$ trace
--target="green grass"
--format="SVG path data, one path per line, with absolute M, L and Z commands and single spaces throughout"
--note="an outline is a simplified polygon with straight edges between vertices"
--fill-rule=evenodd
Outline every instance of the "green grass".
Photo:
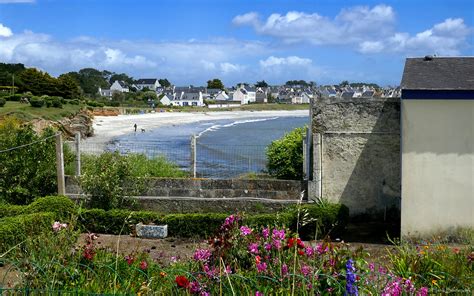
M 48 107 L 36 108 L 32 107 L 28 104 L 24 104 L 17 102 L 11 101 L 7 101 L 3 107 L 0 107 L 0 119 L 7 116 L 11 116 L 16 118 L 22 121 L 30 121 L 35 119 L 56 120 L 73 115 L 80 111 L 81 107 L 80 105 L 63 104 L 63 108 L 52 108 L 54 107 L 46 108 Z

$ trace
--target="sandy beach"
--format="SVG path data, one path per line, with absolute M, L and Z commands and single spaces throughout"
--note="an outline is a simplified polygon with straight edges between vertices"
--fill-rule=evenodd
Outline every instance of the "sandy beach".
M 137 124 L 138 130 L 145 129 L 145 131 L 156 128 L 171 125 L 186 124 L 203 121 L 229 119 L 257 118 L 272 117 L 297 116 L 309 116 L 309 110 L 296 110 L 292 111 L 233 111 L 211 112 L 168 112 L 133 115 L 105 116 L 95 116 L 93 124 L 94 132 L 94 136 L 85 140 L 86 143 L 92 143 L 96 145 L 104 145 L 116 137 L 134 132 L 134 124 Z

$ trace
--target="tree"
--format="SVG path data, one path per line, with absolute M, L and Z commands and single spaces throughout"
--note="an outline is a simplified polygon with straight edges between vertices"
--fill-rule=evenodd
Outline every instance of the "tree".
M 285 85 L 290 86 L 302 86 L 304 87 L 310 85 L 304 80 L 290 80 L 285 83 Z
M 264 87 L 264 88 L 268 87 L 268 84 L 264 81 L 266 80 L 261 80 L 263 81 L 257 81 L 255 85 L 257 87 Z
M 110 86 L 106 78 L 110 72 L 106 71 L 101 71 L 91 68 L 86 68 L 79 70 L 79 72 L 70 72 L 66 74 L 73 78 L 74 78 L 84 92 L 89 95 L 95 96 L 98 92 L 99 87 L 103 88 L 107 88 Z
M 159 79 L 159 84 L 163 87 L 170 87 L 171 85 L 171 83 L 167 80 L 169 79 L 164 78 L 166 79 Z
M 341 87 L 343 87 L 349 85 L 349 82 L 346 80 L 342 81 L 339 85 Z
M 79 84 L 72 75 L 67 74 L 63 74 L 58 77 L 58 85 L 60 94 L 59 95 L 64 98 L 67 99 L 79 99 L 81 95 L 82 90 L 80 89 Z
M 305 132 L 305 128 L 297 128 L 286 134 L 281 138 L 272 142 L 267 148 L 266 154 L 268 162 L 267 167 L 269 174 L 278 178 L 279 179 L 301 180 L 303 176 L 303 136 Z
M 52 77 L 46 72 L 42 72 L 34 68 L 28 68 L 20 73 L 19 77 L 22 82 L 20 89 L 23 93 L 28 91 L 35 95 L 44 95 L 55 96 L 60 95 L 59 84 L 56 78 Z
M 134 79 L 126 74 L 124 73 L 119 74 L 115 73 L 112 73 L 109 78 L 108 81 L 111 85 L 114 81 L 118 80 L 119 81 L 125 81 L 128 85 L 132 85 L 134 83 Z M 103 72 L 105 72 L 104 70 Z
M 224 86 L 221 80 L 216 78 L 215 79 L 207 81 L 207 88 L 210 89 L 219 89 L 223 90 L 224 88 Z

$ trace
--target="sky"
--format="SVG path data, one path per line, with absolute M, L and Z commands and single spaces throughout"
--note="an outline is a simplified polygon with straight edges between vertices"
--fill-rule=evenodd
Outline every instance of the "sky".
M 128 74 L 136 78 L 166 78 L 176 85 L 204 85 L 208 79 L 220 78 L 227 86 L 242 82 L 254 83 L 263 79 L 273 85 L 302 79 L 320 84 L 335 84 L 345 80 L 352 82 L 372 82 L 384 86 L 399 85 L 405 58 L 429 55 L 446 56 L 474 56 L 474 0 L 429 1 L 413 0 L 382 1 L 292 0 L 164 0 L 156 1 L 122 0 L 0 0 L 0 63 L 20 63 L 46 71 L 55 76 L 88 67 Z

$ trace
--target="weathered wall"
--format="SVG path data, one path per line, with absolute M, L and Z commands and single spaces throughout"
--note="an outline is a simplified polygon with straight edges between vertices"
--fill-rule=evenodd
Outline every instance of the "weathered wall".
M 352 215 L 374 212 L 393 206 L 400 206 L 400 104 L 399 99 L 391 99 L 360 98 L 347 100 L 334 98 L 328 99 L 313 99 L 312 106 L 313 158 L 312 179 L 309 185 L 309 198 L 320 196 L 329 200 L 343 203 L 349 207 Z
M 137 199 L 141 209 L 170 213 L 230 212 L 236 211 L 269 213 L 277 211 L 289 205 L 298 202 L 302 191 L 306 186 L 304 182 L 283 180 L 251 180 L 229 179 L 225 180 L 201 179 L 175 179 L 156 178 L 147 180 L 146 189 Z M 74 177 L 66 176 L 66 195 L 72 198 L 84 198 L 83 192 Z
M 474 100 L 402 100 L 402 197 L 401 235 L 406 236 L 427 236 L 442 232 L 448 232 L 458 227 L 474 227 Z

